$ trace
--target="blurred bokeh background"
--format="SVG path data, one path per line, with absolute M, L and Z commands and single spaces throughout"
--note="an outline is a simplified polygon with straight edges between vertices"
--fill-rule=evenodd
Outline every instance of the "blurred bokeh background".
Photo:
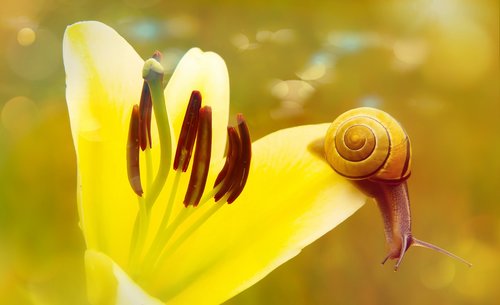
M 493 304 L 500 299 L 500 191 L 499 6 L 497 0 L 291 1 L 267 0 L 240 1 L 80 0 L 2 0 L 0 11 L 0 304 L 85 304 L 83 261 L 84 242 L 78 227 L 75 195 L 76 169 L 64 93 L 65 88 L 61 49 L 62 35 L 67 25 L 80 20 L 99 20 L 115 28 L 146 58 L 157 48 L 165 54 L 164 65 L 171 71 L 182 54 L 193 45 L 218 52 L 226 60 L 231 78 L 232 113 L 245 112 L 254 140 L 282 127 L 331 121 L 344 110 L 363 105 L 378 107 L 389 112 L 403 124 L 412 139 L 413 149 L 413 171 L 410 184 L 415 236 L 439 245 L 473 262 L 471 269 L 444 256 L 419 248 L 410 250 L 399 272 L 393 273 L 391 264 L 382 268 L 379 264 L 385 253 L 382 221 L 375 204 L 371 202 L 340 226 L 304 250 L 300 255 L 276 270 L 261 282 L 226 303 L 232 304 Z

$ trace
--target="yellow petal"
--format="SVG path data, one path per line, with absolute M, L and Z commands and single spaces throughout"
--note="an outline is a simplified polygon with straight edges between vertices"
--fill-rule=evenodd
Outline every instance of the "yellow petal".
M 222 158 L 224 154 L 226 142 L 226 129 L 228 121 L 229 107 L 229 79 L 227 69 L 224 60 L 218 55 L 212 52 L 203 52 L 197 48 L 193 48 L 186 53 L 177 66 L 165 90 L 166 103 L 169 116 L 173 129 L 174 135 L 174 139 L 178 139 L 188 101 L 193 90 L 197 90 L 201 92 L 202 98 L 202 106 L 208 105 L 212 107 L 213 131 L 212 156 L 212 160 L 217 160 Z
M 225 206 L 164 261 L 153 280 L 143 283 L 145 289 L 170 303 L 187 304 L 217 304 L 240 292 L 298 253 L 304 247 L 334 227 L 360 207 L 364 198 L 347 182 L 333 172 L 322 156 L 322 138 L 328 125 L 314 125 L 280 131 L 255 142 L 250 176 L 246 188 L 239 199 L 232 206 Z M 156 304 L 157 300 L 152 299 L 130 279 L 119 266 L 126 266 L 132 227 L 137 210 L 137 199 L 127 181 L 125 148 L 131 106 L 139 101 L 142 83 L 142 60 L 121 36 L 109 27 L 97 22 L 84 22 L 68 27 L 63 42 L 64 60 L 67 77 L 67 98 L 78 163 L 78 199 L 81 224 L 88 247 L 86 258 L 91 300 L 97 304 Z M 229 90 L 227 70 L 222 59 L 213 53 L 205 53 L 193 48 L 181 62 L 166 90 L 167 105 L 176 138 L 180 130 L 187 100 L 192 90 L 201 90 L 205 105 L 212 105 L 214 115 L 213 160 L 221 159 L 224 151 L 229 102 Z M 196 209 L 195 216 L 205 213 L 214 203 L 210 202 Z M 160 195 L 158 202 L 166 205 L 169 188 Z M 152 218 L 153 228 L 157 227 L 161 213 L 153 213 Z M 158 151 L 153 147 L 153 164 L 156 169 Z M 210 174 L 212 182 L 217 170 L 211 170 Z M 180 205 L 173 210 L 178 211 L 184 208 Z M 153 134 L 153 144 L 157 138 L 157 134 Z M 194 223 L 190 218 L 185 224 Z
M 131 231 L 137 208 L 137 200 L 128 183 L 126 169 L 126 147 L 128 124 L 132 105 L 139 102 L 142 84 L 142 60 L 128 43 L 110 27 L 98 22 L 82 22 L 69 26 L 66 30 L 63 41 L 63 52 L 66 75 L 66 94 L 74 142 L 77 155 L 78 177 L 78 200 L 81 225 L 88 248 L 99 250 L 106 253 L 123 266 L 128 256 Z
M 122 269 L 110 258 L 104 254 L 93 250 L 87 250 L 85 256 L 85 261 L 87 277 L 87 285 L 89 300 L 92 305 L 135 305 L 139 304 L 156 305 L 163 305 L 160 301 L 150 296 L 134 283 Z
M 174 252 L 167 257 L 158 273 L 158 277 L 148 289 L 156 296 L 172 304 L 218 304 L 247 288 L 262 278 L 274 269 L 299 253 L 301 249 L 332 229 L 362 206 L 365 197 L 347 181 L 335 173 L 323 158 L 323 139 L 329 124 L 320 124 L 293 128 L 279 131 L 257 141 L 253 146 L 253 156 L 248 183 L 242 194 L 232 205 L 223 207 Z M 208 203 L 195 212 L 201 214 L 214 205 L 213 201 Z

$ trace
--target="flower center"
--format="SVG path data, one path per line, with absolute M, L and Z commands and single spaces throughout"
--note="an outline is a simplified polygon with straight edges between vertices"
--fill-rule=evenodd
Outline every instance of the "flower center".
M 193 90 L 189 99 L 173 162 L 173 169 L 176 173 L 162 220 L 148 249 L 144 246 L 148 234 L 151 210 L 165 184 L 169 171 L 171 151 L 170 131 L 163 93 L 163 69 L 159 63 L 161 56 L 158 51 L 152 58 L 146 61 L 143 70 L 144 82 L 139 106 L 133 106 L 130 122 L 127 149 L 127 164 L 129 183 L 138 197 L 139 207 L 132 236 L 130 256 L 130 267 L 132 276 L 146 280 L 161 262 L 180 245 L 221 207 L 223 202 L 230 204 L 236 200 L 243 190 L 248 177 L 251 157 L 251 142 L 248 127 L 242 114 L 236 115 L 237 127 L 227 127 L 228 141 L 227 156 L 223 167 L 216 179 L 212 190 L 204 195 L 210 166 L 212 139 L 212 110 L 210 106 L 202 106 L 202 96 L 199 91 Z M 213 199 L 217 204 L 203 214 L 194 212 L 198 209 L 182 209 L 172 221 L 170 219 L 182 173 L 187 173 L 192 156 L 193 162 L 187 188 L 183 202 L 185 207 L 202 205 Z M 152 178 L 152 164 L 150 152 L 152 148 L 151 133 L 151 118 L 153 111 L 157 122 L 160 145 L 160 167 L 154 180 Z M 140 149 L 145 153 L 147 182 L 145 191 L 143 190 L 139 162 Z M 195 219 L 174 242 L 169 240 L 188 217 Z

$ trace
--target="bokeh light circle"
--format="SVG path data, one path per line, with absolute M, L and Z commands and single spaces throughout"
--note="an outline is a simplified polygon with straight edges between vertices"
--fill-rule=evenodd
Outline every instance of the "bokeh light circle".
M 38 109 L 34 101 L 24 96 L 17 96 L 7 101 L 2 107 L 0 116 L 3 127 L 11 133 L 17 135 L 19 135 L 27 131 L 32 128 L 36 120 Z
M 5 56 L 10 69 L 19 76 L 27 80 L 39 80 L 47 78 L 55 72 L 60 66 L 62 54 L 61 49 L 61 41 L 51 32 L 47 30 L 39 30 L 36 34 L 36 39 L 30 45 L 20 45 L 17 41 L 7 46 Z
M 25 28 L 20 29 L 17 34 L 17 39 L 18 43 L 22 46 L 28 46 L 34 43 L 36 39 L 36 34 L 34 30 L 28 27 L 23 27 Z

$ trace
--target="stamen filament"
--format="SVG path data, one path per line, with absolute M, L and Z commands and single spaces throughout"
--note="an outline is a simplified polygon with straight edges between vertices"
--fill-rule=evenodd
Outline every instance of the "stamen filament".
M 155 262 L 169 241 L 170 238 L 189 215 L 194 212 L 194 209 L 184 208 L 180 212 L 170 225 L 166 226 L 168 223 L 168 221 L 163 224 L 163 219 L 155 238 L 148 252 L 145 257 L 144 262 L 146 265 L 150 262 L 153 262 L 149 267 L 155 266 Z M 219 189 L 219 187 L 216 187 L 206 194 L 202 198 L 199 205 L 200 207 L 213 198 Z M 176 178 L 181 176 L 181 172 L 179 171 L 176 176 Z M 174 193 L 177 188 L 175 186 Z M 174 201 L 175 198 L 171 200 Z
M 129 264 L 133 275 L 137 275 L 137 270 L 139 266 L 140 257 L 141 251 L 140 251 L 143 247 L 148 234 L 149 227 L 150 217 L 144 198 L 138 196 L 138 203 L 139 209 L 136 215 L 136 219 L 135 219 L 130 248 Z M 151 151 L 150 147 L 146 147 L 145 154 L 147 191 L 151 190 L 151 185 L 153 181 L 153 175 L 152 164 Z
M 156 262 L 155 266 L 152 270 L 157 270 L 157 264 L 165 260 L 168 256 L 172 254 L 198 229 L 212 216 L 224 205 L 219 203 L 212 206 L 202 215 L 188 228 L 172 243 L 168 246 L 165 249 L 161 254 Z
M 195 208 L 186 208 L 181 210 L 177 216 L 162 232 L 158 231 L 157 238 L 146 255 L 144 261 L 145 266 L 144 277 L 148 277 L 155 268 L 161 260 L 167 256 L 161 254 L 165 248 L 173 235 L 176 231 L 184 222 L 189 216 L 206 203 L 213 198 L 217 190 L 217 187 L 209 192 L 204 196 L 200 202 L 199 207 Z M 187 229 L 194 231 L 196 228 L 191 229 L 191 227 Z M 186 239 L 189 236 L 185 236 Z M 191 232 L 189 235 L 193 233 Z
M 158 231 L 157 238 L 146 255 L 143 262 L 145 267 L 144 275 L 148 276 L 155 265 L 158 258 L 165 246 L 168 242 L 170 238 L 175 232 L 178 227 L 192 212 L 192 210 L 182 209 L 172 223 L 161 232 Z
M 215 194 L 219 191 L 220 186 L 217 186 L 212 189 L 212 190 L 208 192 L 201 198 L 199 206 L 200 206 L 205 203 L 214 198 Z
M 173 207 L 175 200 L 182 172 L 177 170 L 174 180 L 167 205 L 161 222 L 154 240 L 151 246 L 151 251 L 158 251 L 153 249 L 161 248 L 162 244 L 163 237 L 165 233 Z
M 129 262 L 130 268 L 133 275 L 137 274 L 138 265 L 142 247 L 146 238 L 149 224 L 149 216 L 145 205 L 145 201 L 143 197 L 138 197 L 139 210 L 136 216 L 129 253 L 130 253 Z

